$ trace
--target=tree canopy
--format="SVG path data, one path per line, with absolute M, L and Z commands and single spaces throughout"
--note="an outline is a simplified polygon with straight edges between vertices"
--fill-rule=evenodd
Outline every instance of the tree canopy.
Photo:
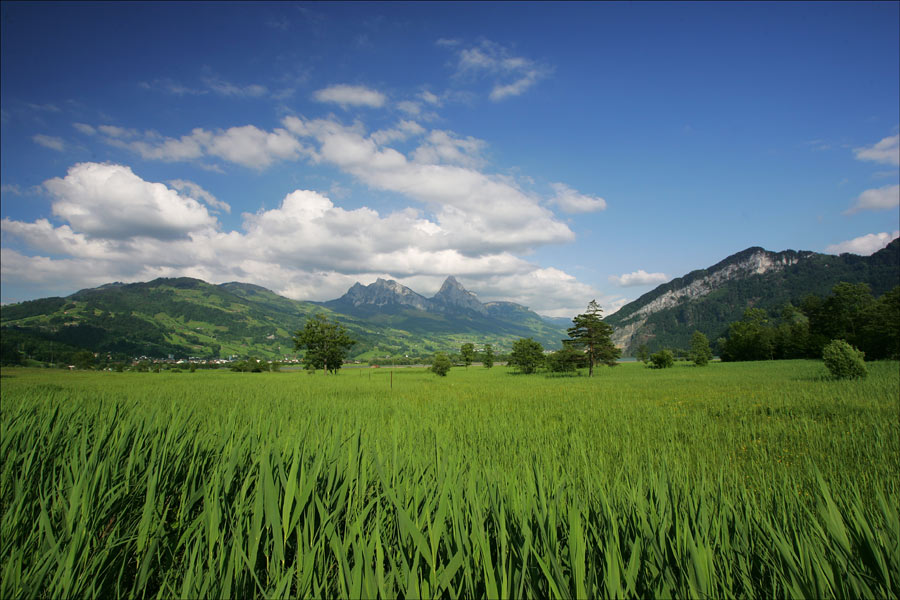
M 543 346 L 532 338 L 523 338 L 514 342 L 512 348 L 512 352 L 509 359 L 509 364 L 517 366 L 520 371 L 527 374 L 534 373 L 544 362 Z
M 492 368 L 494 363 L 494 354 L 492 346 L 490 344 L 486 344 L 483 350 L 482 357 L 482 365 L 486 368 Z
M 466 368 L 471 365 L 474 360 L 475 356 L 475 351 L 473 343 L 463 343 L 460 349 L 460 354 L 463 362 Z
M 701 331 L 695 331 L 691 340 L 691 358 L 697 366 L 706 366 L 711 359 L 712 355 L 708 339 Z
M 293 338 L 295 350 L 306 349 L 303 360 L 308 369 L 321 369 L 335 373 L 339 370 L 348 351 L 357 342 L 348 336 L 347 329 L 337 322 L 331 321 L 322 313 L 318 313 L 307 320 L 303 330 L 298 330 Z
M 597 302 L 593 299 L 588 305 L 586 312 L 573 317 L 573 326 L 567 330 L 569 339 L 562 342 L 570 347 L 584 349 L 589 367 L 589 376 L 593 375 L 594 364 L 598 362 L 610 366 L 614 366 L 622 351 L 614 345 L 612 341 L 613 327 L 602 321 L 602 312 Z

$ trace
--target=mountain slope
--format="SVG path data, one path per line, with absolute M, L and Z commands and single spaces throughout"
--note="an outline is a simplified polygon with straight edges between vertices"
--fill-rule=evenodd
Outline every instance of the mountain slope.
M 491 343 L 499 350 L 508 349 L 518 337 L 535 337 L 547 345 L 558 345 L 565 332 L 542 321 L 538 315 L 516 304 L 514 311 L 490 316 L 489 309 L 453 280 L 438 300 L 426 298 L 397 283 L 381 280 L 369 286 L 355 285 L 340 299 L 324 303 L 303 302 L 287 299 L 259 286 L 236 282 L 214 285 L 193 278 L 162 278 L 150 282 L 129 284 L 115 283 L 80 291 L 65 298 L 48 298 L 0 307 L 4 341 L 12 341 L 21 348 L 41 348 L 52 353 L 54 349 L 82 349 L 122 357 L 194 357 L 210 358 L 251 355 L 274 359 L 294 354 L 292 336 L 312 313 L 323 312 L 343 323 L 358 342 L 351 351 L 353 357 L 364 358 L 389 355 L 428 355 L 439 350 L 457 351 L 463 342 Z
M 741 318 L 745 309 L 752 306 L 774 311 L 788 302 L 797 303 L 808 294 L 827 295 L 835 284 L 841 281 L 853 283 L 868 283 L 877 297 L 900 283 L 900 240 L 895 240 L 885 248 L 868 257 L 849 254 L 836 256 L 804 251 L 771 252 L 759 247 L 750 248 L 733 255 L 706 269 L 697 270 L 658 287 L 625 306 L 604 320 L 615 328 L 614 341 L 631 355 L 640 344 L 647 344 L 651 351 L 664 347 L 687 348 L 693 331 L 699 330 L 713 340 L 725 334 L 730 323 Z
M 514 340 L 523 337 L 532 337 L 548 348 L 558 348 L 566 335 L 565 328 L 549 323 L 526 307 L 510 302 L 481 303 L 474 294 L 465 289 L 456 279 L 450 275 L 435 296 L 427 298 L 392 280 L 379 279 L 366 287 L 356 282 L 343 297 L 322 303 L 327 308 L 369 323 L 406 332 L 422 339 L 425 347 L 430 350 L 438 348 L 440 337 L 446 338 L 445 348 L 457 350 L 462 342 L 490 343 L 501 348 L 510 348 Z

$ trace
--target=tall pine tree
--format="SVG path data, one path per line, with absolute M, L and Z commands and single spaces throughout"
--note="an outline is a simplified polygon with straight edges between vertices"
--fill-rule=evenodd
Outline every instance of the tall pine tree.
M 602 311 L 596 301 L 592 300 L 589 304 L 585 313 L 580 314 L 573 318 L 573 326 L 567 330 L 569 340 L 563 340 L 563 343 L 572 347 L 581 348 L 585 353 L 589 367 L 589 376 L 593 376 L 593 368 L 595 363 L 602 363 L 613 367 L 621 354 L 621 350 L 614 345 L 611 339 L 613 328 L 602 321 Z

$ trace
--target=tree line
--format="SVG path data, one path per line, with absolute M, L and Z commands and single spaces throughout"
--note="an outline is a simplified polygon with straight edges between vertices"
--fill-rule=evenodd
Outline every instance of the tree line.
M 742 319 L 730 324 L 727 336 L 716 340 L 722 361 L 743 361 L 806 358 L 822 358 L 825 347 L 833 340 L 842 340 L 861 351 L 868 360 L 900 358 L 900 286 L 895 287 L 878 298 L 874 298 L 868 285 L 864 283 L 853 284 L 842 282 L 833 287 L 830 295 L 823 297 L 808 295 L 796 306 L 788 303 L 775 315 L 758 308 L 747 308 Z

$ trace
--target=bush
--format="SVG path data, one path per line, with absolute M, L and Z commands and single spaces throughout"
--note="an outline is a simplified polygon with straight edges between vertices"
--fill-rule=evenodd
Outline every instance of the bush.
M 837 339 L 832 341 L 823 349 L 823 359 L 826 367 L 833 377 L 837 379 L 856 379 L 866 377 L 867 371 L 864 360 L 864 353 L 843 340 Z
M 662 350 L 650 356 L 650 367 L 658 369 L 673 367 L 674 362 L 674 354 L 669 350 Z
M 437 353 L 434 358 L 430 370 L 437 375 L 445 377 L 452 367 L 452 363 L 447 355 L 443 353 Z

